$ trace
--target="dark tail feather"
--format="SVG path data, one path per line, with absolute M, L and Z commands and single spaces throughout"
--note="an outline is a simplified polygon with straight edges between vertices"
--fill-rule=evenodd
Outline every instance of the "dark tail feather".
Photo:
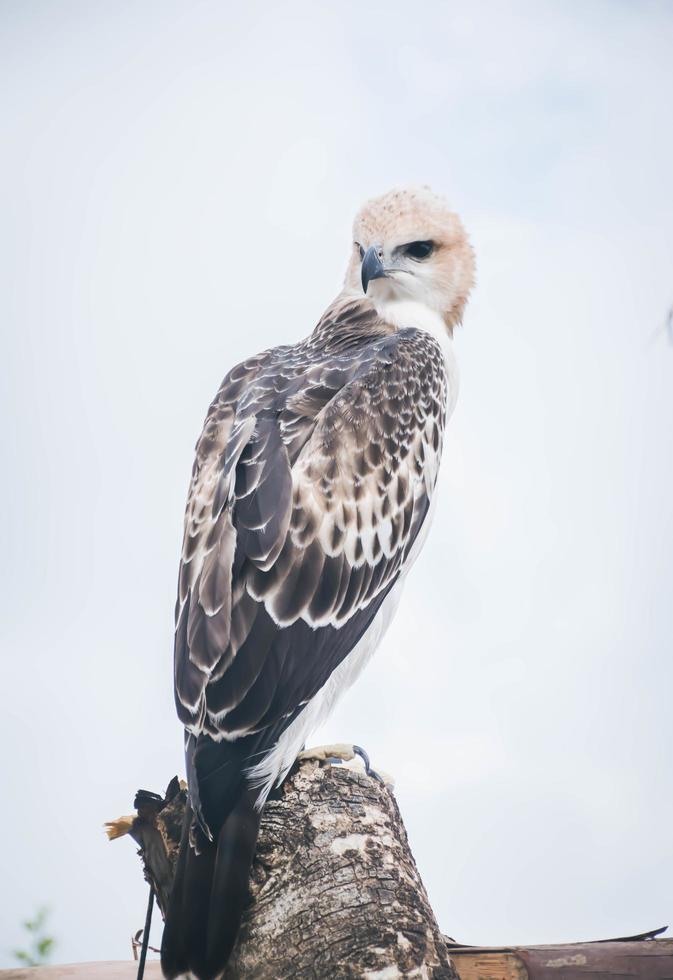
M 258 791 L 245 790 L 220 831 L 211 892 L 208 922 L 208 966 L 214 976 L 222 971 L 234 947 L 241 918 L 249 896 L 250 871 L 255 851 L 260 822 L 260 814 L 255 807 Z
M 201 980 L 211 980 L 221 974 L 233 949 L 244 908 L 248 898 L 249 878 L 259 828 L 260 816 L 254 805 L 258 793 L 245 789 L 221 828 L 216 843 L 207 842 L 198 831 L 199 854 L 189 845 L 189 830 L 192 820 L 191 810 L 187 809 L 172 892 L 163 935 L 161 960 L 163 973 L 170 980 L 189 970 Z
M 161 946 L 161 955 L 162 973 L 171 980 L 188 970 L 187 954 L 182 919 L 182 910 L 184 902 L 185 873 L 189 849 L 189 832 L 192 820 L 191 806 L 186 805 L 180 845 L 169 903 L 166 913 Z

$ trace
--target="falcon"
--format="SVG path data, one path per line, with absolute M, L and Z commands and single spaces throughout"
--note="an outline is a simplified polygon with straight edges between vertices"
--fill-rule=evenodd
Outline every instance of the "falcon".
M 227 374 L 211 404 L 198 442 L 187 502 L 176 611 L 174 675 L 176 710 L 184 728 L 189 801 L 162 944 L 162 967 L 166 979 L 188 974 L 204 980 L 221 976 L 233 948 L 246 898 L 261 812 L 270 790 L 280 785 L 309 737 L 366 665 L 393 617 L 405 579 L 430 528 L 445 425 L 455 405 L 459 383 L 451 336 L 461 318 L 474 278 L 473 252 L 461 222 L 444 199 L 426 188 L 396 189 L 365 204 L 355 218 L 351 252 L 343 288 L 310 335 L 299 343 L 275 347 L 244 361 Z

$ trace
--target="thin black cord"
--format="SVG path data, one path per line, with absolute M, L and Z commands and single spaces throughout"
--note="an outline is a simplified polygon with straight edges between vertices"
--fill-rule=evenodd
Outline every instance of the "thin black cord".
M 154 888 L 150 884 L 150 889 L 147 909 L 140 956 L 137 975 L 137 980 L 143 980 L 145 964 L 148 950 L 150 932 L 153 908 L 154 900 Z

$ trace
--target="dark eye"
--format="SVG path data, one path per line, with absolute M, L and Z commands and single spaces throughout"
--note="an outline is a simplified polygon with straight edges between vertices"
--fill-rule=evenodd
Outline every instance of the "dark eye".
M 360 259 L 363 259 L 365 254 L 365 250 L 364 250 L 363 246 L 356 242 L 355 241 L 355 246 L 357 247 L 359 251 Z
M 426 258 L 434 251 L 434 245 L 432 241 L 417 241 L 409 244 L 404 247 L 404 254 L 405 254 L 417 260 L 421 260 Z

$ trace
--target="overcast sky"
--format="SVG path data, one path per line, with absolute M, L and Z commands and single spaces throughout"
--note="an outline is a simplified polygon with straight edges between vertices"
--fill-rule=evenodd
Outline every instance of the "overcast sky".
M 3 779 L 0 963 L 9 965 L 22 918 L 48 903 L 60 961 L 128 957 L 130 935 L 143 924 L 146 891 L 131 841 L 106 842 L 101 824 L 130 810 L 136 787 L 160 790 L 182 766 L 181 735 L 172 704 L 172 616 L 182 516 L 194 445 L 208 404 L 226 370 L 247 354 L 305 336 L 338 290 L 349 253 L 351 217 L 364 199 L 400 183 L 427 182 L 450 198 L 471 232 L 478 259 L 478 283 L 456 342 L 462 389 L 446 445 L 436 521 L 390 632 L 372 664 L 315 741 L 352 740 L 367 747 L 375 764 L 393 773 L 411 844 L 442 929 L 466 943 L 569 941 L 634 932 L 672 922 L 673 350 L 662 327 L 673 298 L 673 8 L 669 2 L 296 2 L 295 3 L 3 1 L 0 5 L 0 300 L 4 561 L 0 569 L 4 707 L 0 715 Z

